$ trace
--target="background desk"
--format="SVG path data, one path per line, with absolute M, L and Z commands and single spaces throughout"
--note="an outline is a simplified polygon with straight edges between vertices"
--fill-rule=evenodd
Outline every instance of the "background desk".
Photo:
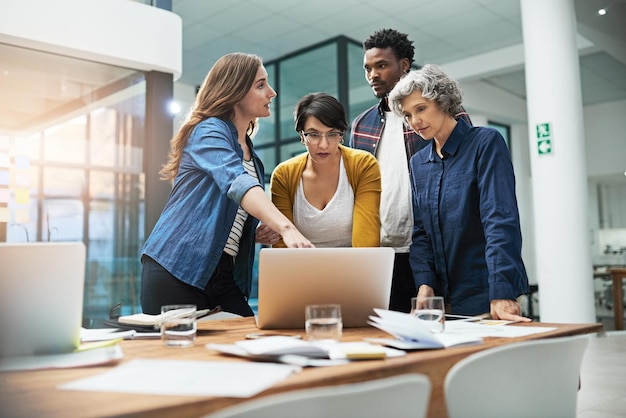
M 626 277 L 626 268 L 613 268 L 609 270 L 612 281 L 613 302 L 615 330 L 624 330 L 624 306 L 623 297 L 622 282 Z
M 71 391 L 61 391 L 55 388 L 62 384 L 109 370 L 109 366 L 74 369 L 50 370 L 0 373 L 0 405 L 2 417 L 65 417 L 140 417 L 144 416 L 173 417 L 196 417 L 243 401 L 239 398 L 201 397 L 195 396 L 161 396 L 115 393 Z M 446 411 L 443 390 L 443 384 L 446 373 L 458 361 L 473 353 L 492 347 L 524 340 L 565 336 L 597 332 L 602 329 L 602 324 L 558 324 L 530 323 L 523 326 L 546 326 L 557 327 L 554 331 L 518 338 L 486 338 L 484 344 L 464 347 L 410 352 L 403 357 L 355 362 L 345 365 L 316 368 L 307 368 L 256 396 L 304 388 L 355 382 L 413 372 L 427 374 L 431 380 L 432 388 L 428 417 L 446 417 Z M 230 343 L 243 339 L 245 334 L 258 331 L 252 318 L 240 318 L 203 322 L 199 324 L 199 335 L 195 347 L 183 349 L 163 347 L 160 340 L 130 340 L 121 343 L 124 353 L 124 361 L 139 358 L 156 358 L 223 361 L 248 361 L 241 359 L 224 356 L 205 348 L 206 343 Z M 368 337 L 387 337 L 385 332 L 369 327 L 356 329 L 345 329 L 343 341 L 356 341 Z

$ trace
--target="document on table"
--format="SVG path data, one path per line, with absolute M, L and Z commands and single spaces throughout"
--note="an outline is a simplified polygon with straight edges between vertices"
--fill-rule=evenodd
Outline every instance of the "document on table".
M 404 350 L 431 349 L 436 349 L 473 344 L 479 344 L 483 342 L 482 337 L 478 335 L 452 331 L 448 329 L 448 324 L 446 323 L 445 332 L 437 334 L 433 333 L 416 317 L 405 313 L 375 308 L 374 310 L 379 316 L 370 316 L 369 324 L 386 332 L 394 336 L 395 339 L 373 338 L 365 340 Z
M 512 338 L 526 336 L 554 330 L 557 328 L 551 327 L 538 327 L 520 326 L 511 324 L 501 323 L 495 321 L 480 323 L 476 323 L 460 321 L 450 321 L 445 324 L 446 329 L 454 332 L 483 337 L 497 337 Z
M 104 373 L 70 382 L 58 388 L 64 390 L 134 393 L 160 395 L 196 396 L 251 397 L 295 373 L 302 371 L 300 367 L 282 364 L 265 363 L 197 361 L 180 360 L 136 359 L 120 365 Z
M 379 316 L 370 316 L 370 324 L 389 333 L 395 337 L 394 339 L 375 338 L 366 340 L 404 350 L 445 348 L 462 345 L 482 343 L 482 339 L 486 337 L 500 337 L 509 338 L 520 337 L 554 330 L 554 327 L 533 327 L 513 325 L 513 321 L 486 320 L 471 321 L 475 319 L 446 321 L 444 333 L 434 334 L 421 324 L 419 319 L 405 313 L 378 309 L 373 309 Z
M 111 364 L 117 362 L 123 358 L 123 352 L 117 343 L 111 346 L 106 346 L 88 349 L 71 353 L 18 357 L 0 358 L 0 371 L 32 370 L 49 369 L 69 368 L 90 366 Z
M 114 328 L 86 329 L 81 327 L 81 342 L 86 343 L 84 342 L 103 341 L 117 339 L 119 338 L 124 339 L 154 339 L 161 338 L 160 331 L 152 332 L 138 332 L 135 330 L 122 330 Z
M 206 348 L 226 354 L 262 361 L 269 361 L 306 366 L 327 366 L 347 363 L 351 360 L 363 360 L 402 356 L 406 354 L 402 351 L 362 341 L 358 342 L 317 342 L 305 341 L 285 336 L 271 336 L 253 340 L 238 341 L 233 344 L 217 344 L 213 343 L 207 344 Z

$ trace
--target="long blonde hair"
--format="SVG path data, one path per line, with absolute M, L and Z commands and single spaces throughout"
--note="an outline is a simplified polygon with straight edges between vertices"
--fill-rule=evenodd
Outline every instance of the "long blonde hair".
M 189 112 L 184 123 L 170 142 L 170 148 L 167 162 L 159 172 L 162 180 L 173 181 L 177 175 L 183 151 L 189 136 L 197 124 L 210 117 L 217 117 L 231 119 L 234 115 L 234 106 L 244 98 L 253 84 L 258 70 L 263 64 L 261 59 L 258 55 L 243 53 L 230 53 L 217 60 L 206 76 L 196 96 L 193 107 Z M 250 136 L 257 128 L 257 119 L 250 121 L 247 132 Z

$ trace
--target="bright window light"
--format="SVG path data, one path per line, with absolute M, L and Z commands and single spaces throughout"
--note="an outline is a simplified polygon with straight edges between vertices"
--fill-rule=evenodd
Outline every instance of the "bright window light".
M 169 109 L 172 115 L 175 115 L 179 113 L 181 109 L 179 104 L 173 101 L 169 103 Z

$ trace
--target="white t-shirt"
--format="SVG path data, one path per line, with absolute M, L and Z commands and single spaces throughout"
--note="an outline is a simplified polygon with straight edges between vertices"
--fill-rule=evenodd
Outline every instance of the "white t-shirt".
M 337 189 L 333 197 L 324 209 L 320 210 L 309 203 L 306 198 L 303 191 L 302 178 L 296 192 L 293 211 L 294 223 L 298 230 L 317 247 L 352 247 L 352 235 L 354 200 L 354 192 L 347 178 L 342 158 L 340 162 L 339 179 Z
M 409 251 L 413 224 L 412 207 L 412 196 L 403 131 L 403 120 L 392 112 L 385 112 L 386 124 L 378 145 L 377 156 L 381 172 L 381 180 L 382 188 L 380 209 L 381 227 L 381 246 L 394 248 L 396 252 L 404 253 Z

